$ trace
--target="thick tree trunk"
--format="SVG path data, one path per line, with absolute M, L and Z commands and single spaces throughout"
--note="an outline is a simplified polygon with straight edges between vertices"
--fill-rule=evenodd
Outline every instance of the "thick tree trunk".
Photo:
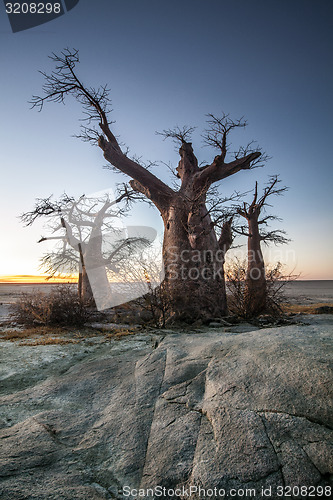
M 249 316 L 254 316 L 264 312 L 267 306 L 267 288 L 265 272 L 265 267 L 260 242 L 261 240 L 259 232 L 258 220 L 255 215 L 248 218 L 249 235 L 248 238 L 248 263 L 246 280 L 245 301 L 246 311 Z
M 204 203 L 194 209 L 190 202 L 177 193 L 174 197 L 170 206 L 162 215 L 164 220 L 165 227 L 163 247 L 163 257 L 165 269 L 165 284 L 170 302 L 169 315 L 171 320 L 179 319 L 192 322 L 197 319 L 209 319 L 222 316 L 227 314 L 227 306 L 223 266 L 224 260 L 224 251 L 220 248 L 217 239 Z

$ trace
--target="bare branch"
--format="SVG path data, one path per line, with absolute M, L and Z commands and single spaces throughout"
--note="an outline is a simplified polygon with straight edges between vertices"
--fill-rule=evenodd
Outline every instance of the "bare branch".
M 186 126 L 181 127 L 177 126 L 171 129 L 166 129 L 161 132 L 156 131 L 156 135 L 161 135 L 164 139 L 171 138 L 177 145 L 181 144 L 180 145 L 190 142 L 191 140 L 192 133 L 195 131 L 196 127 L 191 127 L 184 125 Z
M 258 145 L 256 141 L 252 140 L 245 146 L 240 146 L 238 150 L 233 152 L 232 155 L 236 160 L 240 159 L 250 154 L 259 152 L 260 154 L 256 159 L 252 161 L 251 168 L 260 167 L 265 166 L 263 165 L 272 158 Z
M 258 158 L 259 158 L 261 154 L 260 151 L 251 153 L 244 157 L 236 159 L 229 163 L 224 163 L 223 156 L 215 156 L 213 163 L 200 168 L 200 171 L 197 176 L 197 182 L 206 182 L 210 184 L 219 181 L 232 175 L 242 170 L 251 169 Z
M 40 112 L 46 101 L 64 103 L 66 96 L 71 94 L 83 107 L 85 116 L 84 120 L 88 125 L 95 122 L 99 123 L 99 126 L 108 139 L 114 146 L 120 149 L 116 140 L 109 127 L 112 122 L 108 119 L 111 112 L 111 102 L 109 96 L 110 90 L 106 86 L 100 86 L 98 89 L 85 87 L 75 72 L 75 68 L 79 61 L 78 50 L 66 48 L 59 54 L 54 53 L 49 57 L 55 64 L 55 69 L 49 74 L 42 72 L 45 82 L 42 88 L 44 95 L 40 96 L 34 95 L 31 102 L 32 108 L 37 108 Z M 82 126 L 83 132 L 81 136 L 87 140 L 98 140 L 98 134 L 95 128 L 87 126 Z
M 219 151 L 219 155 L 216 156 L 212 164 L 201 167 L 202 172 L 199 179 L 206 179 L 211 183 L 221 180 L 241 170 L 254 168 L 256 166 L 261 166 L 269 157 L 252 141 L 245 146 L 240 147 L 237 152 L 229 152 L 230 145 L 227 144 L 227 139 L 229 135 L 234 129 L 245 128 L 247 124 L 243 117 L 236 120 L 231 119 L 228 114 L 222 113 L 221 117 L 211 114 L 208 115 L 208 126 L 202 135 L 205 146 L 210 146 Z M 225 162 L 227 155 L 233 157 L 233 161 L 229 162 Z
M 275 220 L 281 222 L 282 220 L 283 219 L 275 215 L 268 215 L 258 220 L 258 224 L 260 225 L 264 224 L 268 224 L 269 222 L 270 221 Z
M 244 202 L 242 207 L 236 207 L 238 214 L 243 217 L 248 219 L 255 216 L 259 224 L 266 223 L 270 219 L 279 219 L 275 216 L 268 215 L 263 219 L 259 220 L 259 216 L 263 207 L 270 206 L 267 202 L 267 198 L 273 195 L 282 195 L 289 189 L 285 186 L 280 188 L 276 187 L 280 181 L 277 175 L 273 175 L 275 176 L 271 176 L 269 182 L 265 188 L 262 196 L 258 200 L 258 185 L 256 181 L 253 198 L 251 203 Z
M 159 179 L 142 166 L 130 159 L 123 153 L 115 136 L 110 129 L 111 122 L 109 118 L 111 111 L 111 102 L 109 96 L 109 89 L 105 86 L 94 88 L 85 86 L 75 72 L 75 68 L 79 61 L 78 51 L 67 48 L 58 55 L 53 53 L 50 58 L 55 64 L 55 70 L 48 74 L 42 71 L 45 81 L 42 96 L 33 96 L 31 105 L 41 110 L 45 102 L 64 102 L 67 95 L 71 95 L 82 105 L 85 115 L 84 122 L 88 124 L 83 126 L 83 130 L 80 136 L 89 141 L 98 142 L 99 147 L 103 150 L 105 158 L 116 168 L 137 181 L 144 184 L 149 184 L 151 197 L 161 206 L 166 204 L 173 191 Z M 99 134 L 96 128 L 88 126 L 97 123 L 104 135 Z
M 129 254 L 133 253 L 135 250 L 144 248 L 150 244 L 150 241 L 146 238 L 140 237 L 142 238 L 136 237 L 130 237 L 120 241 L 116 247 L 113 250 L 108 257 L 103 260 L 104 264 L 109 266 L 110 265 L 121 261 L 125 258 L 123 253 Z
M 208 126 L 205 130 L 202 136 L 203 140 L 205 146 L 209 146 L 214 148 L 220 150 L 221 154 L 220 155 L 221 160 L 224 161 L 227 153 L 227 136 L 233 129 L 238 128 L 245 128 L 247 124 L 243 117 L 237 120 L 232 120 L 228 114 L 224 113 L 219 117 L 213 114 L 209 113 L 207 116 L 207 120 Z
M 259 234 L 260 240 L 267 244 L 267 242 L 272 242 L 275 244 L 284 244 L 291 240 L 283 236 L 287 233 L 282 230 L 272 230 L 268 231 L 261 229 L 259 233 L 259 227 L 267 225 L 269 221 L 276 220 L 280 221 L 281 219 L 274 215 L 266 215 L 260 219 L 260 214 L 265 207 L 270 206 L 267 202 L 268 197 L 275 195 L 281 195 L 289 188 L 285 187 L 276 187 L 280 181 L 277 175 L 270 176 L 270 180 L 265 188 L 262 196 L 258 199 L 258 183 L 256 182 L 252 201 L 250 203 L 244 202 L 241 206 L 239 205 L 235 207 L 237 213 L 248 221 L 248 225 L 253 224 L 256 226 L 256 230 Z M 249 236 L 251 231 L 247 231 L 245 226 L 234 227 L 234 230 L 237 234 Z
M 21 214 L 20 217 L 25 226 L 29 226 L 33 224 L 37 218 L 51 215 L 56 213 L 60 213 L 65 206 L 74 202 L 74 198 L 70 197 L 65 193 L 58 201 L 51 201 L 52 195 L 47 198 L 41 199 L 37 198 L 35 206 L 32 211 Z
M 279 196 L 285 193 L 288 189 L 289 188 L 285 186 L 280 188 L 276 187 L 278 183 L 280 183 L 281 182 L 276 174 L 273 177 L 272 175 L 268 184 L 264 190 L 264 194 L 263 195 L 258 202 L 258 204 L 260 208 L 267 204 L 267 198 L 272 195 L 276 195 Z
M 246 226 L 242 225 L 234 225 L 233 228 L 233 230 L 236 234 L 244 236 L 249 237 L 249 233 L 246 229 Z
M 233 219 L 237 212 L 235 203 L 240 201 L 248 193 L 241 193 L 236 191 L 230 195 L 226 196 L 222 196 L 214 185 L 212 188 L 208 191 L 206 203 L 207 203 L 207 215 L 211 218 L 213 227 L 218 228 L 222 230 L 224 225 L 229 219 Z
M 268 242 L 272 242 L 276 245 L 281 244 L 285 244 L 291 241 L 290 239 L 284 236 L 284 235 L 288 234 L 283 230 L 273 230 L 271 231 L 261 231 L 260 234 L 260 239 L 266 244 L 268 244 Z

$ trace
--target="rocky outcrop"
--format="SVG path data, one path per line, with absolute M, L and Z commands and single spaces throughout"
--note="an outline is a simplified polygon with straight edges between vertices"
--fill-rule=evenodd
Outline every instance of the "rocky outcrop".
M 332 344 L 330 317 L 320 316 L 316 324 L 290 326 L 237 333 L 237 327 L 223 328 L 193 333 L 169 333 L 159 342 L 146 336 L 134 336 L 122 341 L 99 344 L 91 350 L 78 346 L 47 346 L 48 351 L 54 348 L 49 377 L 44 365 L 39 379 L 36 375 L 30 386 L 21 369 L 11 374 L 9 386 L 3 379 L 1 447 L 3 455 L 0 464 L 1 499 L 31 498 L 40 499 L 85 499 L 126 498 L 121 492 L 123 488 L 153 488 L 158 485 L 171 489 L 183 488 L 184 498 L 189 487 L 215 488 L 226 491 L 214 498 L 227 498 L 230 491 L 254 489 L 260 499 L 262 488 L 272 488 L 270 498 L 278 498 L 276 486 L 323 486 L 331 484 L 333 475 Z M 4 349 L 28 352 L 40 353 L 45 346 L 21 347 L 6 342 Z M 22 390 L 14 389 L 15 376 L 24 382 Z M 65 364 L 61 364 L 62 351 L 66 353 Z M 72 363 L 68 358 L 68 349 L 72 349 Z M 232 498 L 244 498 L 244 493 L 236 494 Z

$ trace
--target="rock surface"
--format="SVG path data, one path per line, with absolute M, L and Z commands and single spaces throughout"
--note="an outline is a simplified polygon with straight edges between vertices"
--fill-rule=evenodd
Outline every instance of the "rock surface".
M 331 486 L 333 477 L 332 316 L 311 317 L 311 324 L 249 331 L 243 331 L 238 327 L 208 329 L 195 333 L 168 333 L 158 342 L 149 335 L 136 335 L 123 340 L 96 343 L 90 347 L 83 343 L 65 346 L 20 346 L 10 342 L 2 342 L 3 357 L 11 365 L 11 372 L 2 374 L 2 426 L 0 437 L 2 454 L 0 464 L 0 497 L 5 500 L 22 499 L 99 499 L 126 498 L 121 493 L 122 487 L 151 488 L 160 485 L 170 488 L 198 486 L 225 490 L 225 495 L 213 498 L 231 498 L 230 492 L 254 488 L 259 499 L 263 488 L 273 487 L 270 498 L 282 498 L 276 494 L 276 486 Z M 232 498 L 245 498 L 241 492 Z

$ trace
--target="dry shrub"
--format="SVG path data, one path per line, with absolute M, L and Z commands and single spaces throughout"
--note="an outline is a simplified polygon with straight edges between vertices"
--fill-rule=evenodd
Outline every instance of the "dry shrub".
M 88 318 L 88 311 L 83 302 L 73 290 L 67 285 L 61 285 L 52 289 L 50 293 L 43 293 L 39 290 L 35 290 L 30 293 L 23 293 L 15 304 L 13 304 L 11 313 L 13 318 L 18 324 L 22 324 L 28 326 L 53 325 L 71 325 L 79 326 L 86 322 Z
M 236 314 L 242 318 L 246 317 L 245 285 L 246 275 L 246 261 L 244 260 L 242 261 L 236 258 L 231 262 L 225 266 L 225 272 L 226 288 L 228 295 L 228 307 L 231 313 Z
M 145 269 L 145 275 L 147 280 L 148 288 L 149 292 L 142 297 L 141 304 L 143 309 L 151 313 L 153 323 L 156 327 L 165 328 L 166 324 L 166 319 L 167 313 L 170 308 L 170 301 L 168 293 L 164 282 L 156 287 L 153 286 L 150 280 L 148 272 Z
M 228 305 L 231 312 L 243 318 L 248 318 L 252 316 L 247 309 L 246 290 L 246 282 L 247 264 L 245 260 L 240 260 L 236 258 L 226 266 L 225 270 L 226 286 L 228 292 Z M 266 283 L 267 291 L 266 308 L 264 312 L 273 316 L 278 316 L 284 313 L 282 305 L 287 302 L 285 294 L 285 287 L 289 282 L 298 278 L 300 276 L 284 273 L 282 262 L 278 262 L 274 265 L 270 266 L 266 266 Z
M 167 313 L 170 307 L 170 301 L 163 281 L 161 284 L 161 275 L 163 267 L 162 258 L 160 251 L 149 247 L 146 251 L 142 251 L 140 255 L 135 255 L 131 258 L 127 258 L 118 274 L 113 276 L 118 280 L 131 286 L 135 285 L 136 289 L 142 293 L 139 296 L 124 304 L 115 309 L 121 320 L 131 323 L 151 323 L 156 327 L 165 328 Z M 113 277 L 111 272 L 109 276 Z

